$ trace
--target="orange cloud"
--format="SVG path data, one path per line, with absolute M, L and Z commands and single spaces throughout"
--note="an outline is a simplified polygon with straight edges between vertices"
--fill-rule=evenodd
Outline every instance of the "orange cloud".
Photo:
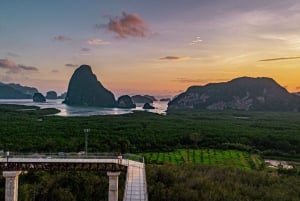
M 145 37 L 149 34 L 149 30 L 148 26 L 142 18 L 137 14 L 133 13 L 134 14 L 129 14 L 125 12 L 123 12 L 121 17 L 118 17 L 110 18 L 108 24 L 103 26 L 99 25 L 96 26 L 99 27 L 104 27 L 108 30 L 117 34 L 119 38 L 136 37 Z

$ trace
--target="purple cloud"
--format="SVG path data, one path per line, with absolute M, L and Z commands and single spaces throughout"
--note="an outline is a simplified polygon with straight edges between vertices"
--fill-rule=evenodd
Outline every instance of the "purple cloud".
M 18 73 L 22 71 L 38 71 L 38 68 L 32 66 L 28 66 L 20 64 L 16 64 L 12 61 L 7 59 L 0 59 L 0 68 L 8 70 L 7 71 L 7 73 Z
M 9 69 L 16 67 L 16 65 L 13 61 L 6 59 L 0 59 L 0 68 Z
M 149 34 L 149 30 L 148 26 L 145 22 L 139 15 L 135 13 L 129 14 L 125 12 L 123 12 L 121 17 L 118 17 L 110 18 L 108 24 L 104 25 L 95 25 L 99 28 L 103 28 L 103 27 L 110 31 L 116 33 L 119 38 L 136 37 L 145 37 Z

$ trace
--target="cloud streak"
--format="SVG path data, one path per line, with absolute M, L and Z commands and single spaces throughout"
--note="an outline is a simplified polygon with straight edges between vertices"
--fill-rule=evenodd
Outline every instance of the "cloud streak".
M 175 81 L 173 82 L 188 83 L 201 83 L 204 81 L 200 79 L 185 78 L 178 78 L 172 81 Z
M 200 43 L 203 42 L 203 41 L 200 36 L 197 36 L 194 40 L 189 43 L 191 45 L 195 45 Z
M 180 61 L 188 59 L 187 57 L 172 56 L 164 56 L 166 57 L 159 58 L 159 60 L 170 61 Z
M 182 77 L 178 77 L 180 78 L 177 78 L 171 81 L 183 83 L 197 83 L 201 84 L 206 83 L 212 83 L 212 80 L 208 79 L 204 79 L 192 78 Z M 218 82 L 222 82 L 227 80 L 225 79 L 216 79 L 213 81 Z
M 35 67 L 31 66 L 27 66 L 19 64 L 16 66 L 20 69 L 28 71 L 37 71 L 39 70 Z
M 77 64 L 65 64 L 66 67 L 70 67 L 74 68 L 80 66 Z
M 294 57 L 284 57 L 274 58 L 266 59 L 258 60 L 261 62 L 275 61 L 286 60 L 291 60 L 300 59 L 300 56 L 296 56 Z
M 91 40 L 87 40 L 87 43 L 90 45 L 96 45 L 94 46 L 101 45 L 105 45 L 109 44 L 109 42 L 101 40 L 102 39 L 89 39 Z
M 145 21 L 137 14 L 135 13 L 130 14 L 125 12 L 123 12 L 121 17 L 110 17 L 109 20 L 108 24 L 104 25 L 95 25 L 99 28 L 103 27 L 109 31 L 114 33 L 118 35 L 116 37 L 124 39 L 130 37 L 138 37 L 142 38 L 147 36 L 150 33 L 149 28 Z
M 32 66 L 28 66 L 20 64 L 15 64 L 12 60 L 6 59 L 0 59 L 0 68 L 7 70 L 7 73 L 18 73 L 22 71 L 33 71 L 37 72 L 38 70 L 38 68 Z
M 56 36 L 55 36 L 52 38 L 56 41 L 63 42 L 72 40 L 72 39 L 66 36 L 60 35 Z

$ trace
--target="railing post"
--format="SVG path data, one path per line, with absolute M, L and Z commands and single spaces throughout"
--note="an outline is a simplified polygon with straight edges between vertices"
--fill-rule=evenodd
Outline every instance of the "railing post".
M 109 188 L 108 197 L 108 201 L 118 201 L 118 178 L 120 174 L 120 172 L 107 172 L 107 174 L 109 177 Z
M 21 171 L 3 171 L 3 175 L 6 179 L 5 190 L 5 201 L 17 201 L 18 199 L 18 178 Z

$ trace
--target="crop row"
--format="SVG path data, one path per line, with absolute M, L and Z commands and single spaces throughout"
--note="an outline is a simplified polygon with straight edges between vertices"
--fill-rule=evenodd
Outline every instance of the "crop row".
M 245 169 L 251 169 L 253 166 L 252 158 L 249 153 L 236 150 L 227 150 L 205 149 L 181 149 L 171 152 L 150 152 L 141 154 L 144 156 L 147 163 L 166 164 L 181 164 L 186 163 L 199 164 L 216 166 L 239 167 Z

